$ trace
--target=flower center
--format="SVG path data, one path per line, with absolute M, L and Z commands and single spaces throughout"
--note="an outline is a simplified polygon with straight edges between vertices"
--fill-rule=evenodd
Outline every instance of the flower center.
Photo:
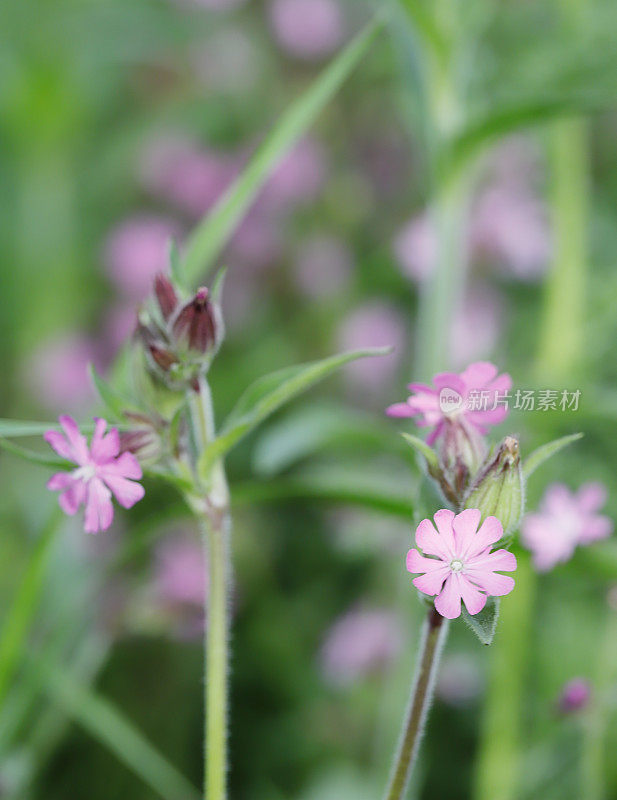
M 461 560 L 455 559 L 450 562 L 450 567 L 453 572 L 460 572 L 463 568 L 463 563 Z
M 73 477 L 77 480 L 87 483 L 95 477 L 96 473 L 96 469 L 94 465 L 86 465 L 79 468 L 73 472 Z

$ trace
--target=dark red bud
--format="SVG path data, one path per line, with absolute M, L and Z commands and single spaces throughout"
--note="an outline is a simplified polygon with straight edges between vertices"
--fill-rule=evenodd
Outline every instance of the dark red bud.
M 155 278 L 154 285 L 155 296 L 164 319 L 167 320 L 177 307 L 178 299 L 174 288 L 170 280 L 165 275 L 158 273 Z
M 204 354 L 216 343 L 216 319 L 214 309 L 209 298 L 208 288 L 200 288 L 192 300 L 183 306 L 179 312 L 173 324 L 173 334 L 179 340 L 184 340 L 187 344 L 189 349 Z
M 150 354 L 155 362 L 163 371 L 167 372 L 178 360 L 176 356 L 171 352 L 155 344 L 149 344 L 148 346 Z

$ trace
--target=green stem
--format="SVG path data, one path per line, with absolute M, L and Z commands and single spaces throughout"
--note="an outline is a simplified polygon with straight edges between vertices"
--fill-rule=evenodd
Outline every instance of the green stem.
M 554 240 L 554 259 L 546 286 L 545 302 L 537 364 L 538 377 L 554 381 L 570 377 L 573 371 L 581 366 L 584 350 L 584 317 L 587 261 L 588 173 L 587 123 L 581 119 L 569 119 L 556 123 L 550 133 L 550 148 L 552 172 L 552 197 Z
M 230 572 L 229 548 L 230 528 L 229 514 L 211 515 L 205 526 L 209 575 L 207 610 L 207 629 L 205 645 L 206 674 L 205 691 L 206 720 L 205 725 L 205 798 L 209 800 L 222 800 L 226 797 L 228 688 L 227 684 L 229 635 L 228 624 L 228 588 Z
M 17 592 L 11 609 L 5 621 L 0 638 L 0 706 L 3 702 L 16 666 L 21 660 L 32 620 L 42 591 L 48 560 L 57 534 L 61 527 L 60 523 L 62 518 L 59 509 L 55 509 L 45 527 L 36 545 L 26 569 L 20 586 Z
M 422 634 L 417 671 L 412 690 L 411 697 L 389 783 L 384 800 L 401 800 L 404 796 L 416 758 L 426 718 L 432 697 L 435 678 L 442 648 L 448 628 L 443 619 L 433 607 L 427 615 Z

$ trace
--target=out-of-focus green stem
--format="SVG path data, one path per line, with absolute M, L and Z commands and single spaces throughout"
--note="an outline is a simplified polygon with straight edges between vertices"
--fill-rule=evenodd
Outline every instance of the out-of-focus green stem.
M 617 681 L 617 611 L 611 607 L 600 647 L 593 686 L 593 694 L 591 706 L 584 720 L 581 772 L 581 796 L 587 800 L 605 800 L 612 795 L 606 784 L 606 739 L 609 717 L 612 711 L 612 705 L 608 696 Z
M 490 652 L 489 679 L 477 763 L 473 796 L 474 800 L 514 800 L 517 796 L 517 777 L 519 773 L 522 716 L 521 712 L 526 676 L 526 660 L 531 632 L 531 615 L 535 592 L 535 578 L 528 556 L 522 553 L 517 555 L 516 587 L 512 594 L 502 599 L 498 631 Z
M 434 683 L 439 663 L 440 655 L 448 628 L 447 623 L 432 606 L 428 612 L 424 626 L 419 653 L 419 659 L 408 709 L 394 762 L 389 785 L 383 800 L 402 800 L 405 794 L 416 758 L 425 721 L 432 698 Z
M 552 267 L 547 282 L 537 364 L 538 377 L 549 382 L 571 377 L 581 367 L 584 350 L 584 319 L 586 286 L 588 203 L 588 166 L 587 123 L 581 119 L 567 119 L 555 123 L 550 133 L 550 144 L 552 187 L 552 208 L 554 239 L 554 255 Z
M 61 528 L 61 517 L 60 510 L 55 508 L 36 544 L 11 608 L 5 620 L 0 638 L 0 705 L 2 704 L 15 669 L 21 659 L 34 613 L 41 594 L 48 560 L 58 532 Z

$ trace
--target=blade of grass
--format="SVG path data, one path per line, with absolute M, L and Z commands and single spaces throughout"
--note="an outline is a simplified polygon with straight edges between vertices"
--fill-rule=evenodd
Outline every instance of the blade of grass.
M 55 508 L 37 542 L 23 576 L 21 584 L 14 599 L 13 604 L 4 623 L 0 637 L 0 706 L 2 704 L 15 669 L 22 658 L 30 626 L 40 598 L 49 556 L 58 533 L 61 529 L 61 511 Z
M 52 700 L 70 717 L 113 753 L 121 762 L 165 800 L 198 800 L 200 795 L 196 789 L 144 736 L 109 700 L 98 695 L 80 683 L 77 677 L 58 664 L 37 662 L 37 668 L 42 670 L 46 690 Z
M 380 22 L 373 22 L 355 37 L 351 42 L 327 67 L 307 91 L 291 104 L 254 155 L 247 167 L 211 212 L 194 231 L 187 244 L 182 269 L 183 280 L 189 285 L 199 281 L 216 258 L 274 168 L 311 125 L 361 59 L 381 26 Z

